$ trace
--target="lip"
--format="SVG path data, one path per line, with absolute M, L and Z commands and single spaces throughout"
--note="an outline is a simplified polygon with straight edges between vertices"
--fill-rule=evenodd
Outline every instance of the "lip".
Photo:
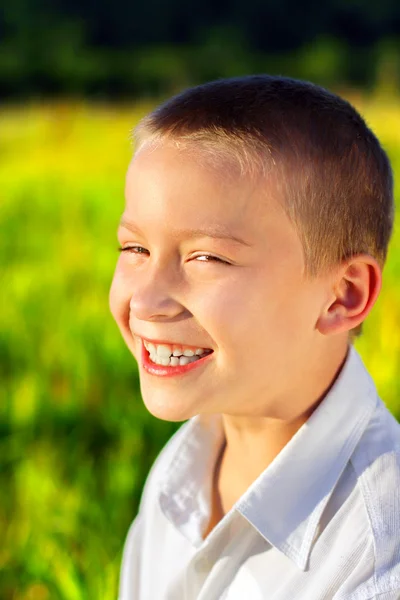
M 143 369 L 148 373 L 155 376 L 164 377 L 170 377 L 183 375 L 206 364 L 207 361 L 212 355 L 214 351 L 197 360 L 186 365 L 170 366 L 165 366 L 156 364 L 150 361 L 149 354 L 144 345 L 143 340 L 146 338 L 141 338 L 141 361 Z M 145 339 L 151 343 L 156 343 L 160 344 L 168 342 L 156 342 Z
M 193 345 L 180 342 L 175 342 L 168 340 L 152 339 L 141 336 L 137 335 L 139 334 L 134 334 L 135 337 L 139 338 L 142 342 L 143 344 L 143 341 L 150 343 L 154 345 L 180 346 L 184 346 L 186 348 L 193 348 L 191 349 L 203 348 L 209 350 L 211 350 L 211 348 L 206 348 L 200 345 Z

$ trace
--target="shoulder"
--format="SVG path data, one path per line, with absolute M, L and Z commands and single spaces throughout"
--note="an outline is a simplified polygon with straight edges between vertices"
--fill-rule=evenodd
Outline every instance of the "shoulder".
M 125 540 L 120 575 L 120 600 L 124 600 L 133 595 L 138 598 L 142 577 L 143 563 L 152 563 L 146 558 L 149 554 L 146 550 L 150 539 L 154 539 L 159 546 L 165 529 L 165 521 L 160 514 L 158 498 L 161 483 L 174 457 L 178 452 L 183 439 L 187 436 L 190 428 L 190 422 L 186 422 L 173 434 L 156 459 L 148 475 L 143 491 L 138 514 L 131 525 Z M 154 556 L 154 550 L 150 554 Z
M 178 452 L 181 445 L 187 437 L 193 426 L 193 418 L 183 424 L 171 437 L 162 449 L 153 464 L 148 475 L 143 489 L 139 511 L 140 514 L 145 510 L 148 503 L 158 495 L 166 475 Z
M 366 600 L 374 598 L 385 598 L 396 592 L 400 595 L 400 425 L 390 413 L 380 399 L 378 399 L 375 411 L 352 457 L 351 461 L 356 473 L 358 484 L 366 511 L 369 529 L 373 541 L 374 553 L 374 567 L 369 580 L 362 585 L 351 599 L 358 600 Z
M 358 444 L 351 459 L 354 468 L 363 493 L 366 505 L 374 512 L 391 508 L 386 501 L 390 497 L 400 499 L 400 425 L 390 413 L 382 401 L 378 398 L 376 408 L 365 431 Z

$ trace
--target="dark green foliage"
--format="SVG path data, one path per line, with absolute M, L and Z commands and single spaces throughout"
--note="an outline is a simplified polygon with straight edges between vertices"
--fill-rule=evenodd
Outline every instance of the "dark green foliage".
M 387 0 L 383 2 L 332 0 L 326 2 L 286 0 L 278 2 L 261 0 L 187 3 L 182 0 L 169 1 L 127 2 L 120 0 L 110 3 L 70 1 L 14 0 L 4 4 L 0 17 L 0 92 L 3 97 L 16 97 L 58 95 L 87 95 L 101 99 L 147 95 L 158 96 L 171 93 L 185 86 L 215 78 L 244 73 L 267 72 L 309 79 L 330 86 L 341 84 L 374 84 L 382 69 L 382 58 L 379 48 L 382 40 L 393 40 L 391 48 L 385 55 L 385 59 L 395 63 L 394 70 L 398 71 L 400 51 L 397 39 L 400 32 L 400 6 L 397 0 Z M 309 71 L 301 56 L 314 54 L 313 68 Z M 330 55 L 326 71 L 324 67 L 327 51 Z

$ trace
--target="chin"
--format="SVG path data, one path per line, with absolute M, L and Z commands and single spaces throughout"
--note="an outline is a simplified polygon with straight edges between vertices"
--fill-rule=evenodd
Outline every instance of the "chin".
M 150 413 L 155 417 L 162 420 L 172 422 L 180 422 L 185 421 L 196 415 L 199 411 L 194 410 L 193 406 L 189 406 L 187 402 L 181 401 L 174 395 L 152 391 L 146 391 L 142 390 L 142 398 L 145 406 Z

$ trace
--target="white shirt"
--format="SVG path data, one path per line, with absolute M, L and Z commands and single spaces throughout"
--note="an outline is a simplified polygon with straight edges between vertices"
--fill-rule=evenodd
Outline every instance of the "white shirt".
M 312 415 L 274 460 L 203 541 L 202 534 L 210 515 L 211 483 L 213 468 L 224 437 L 219 416 L 195 417 L 183 425 L 161 452 L 146 482 L 139 513 L 132 525 L 125 544 L 121 573 L 120 600 L 400 600 L 400 426 L 378 397 L 373 383 L 355 349 L 351 347 L 344 367 L 332 388 Z

